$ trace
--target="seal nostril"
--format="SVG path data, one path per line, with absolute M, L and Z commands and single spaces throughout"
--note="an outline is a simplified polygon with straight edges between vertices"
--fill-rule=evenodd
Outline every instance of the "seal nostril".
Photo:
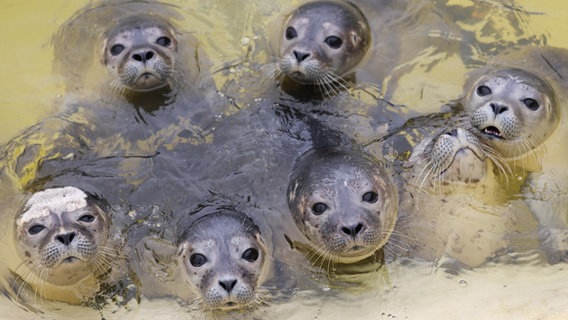
M 232 293 L 231 292 L 234 288 L 237 282 L 236 278 L 231 280 L 227 280 L 219 281 L 219 285 L 228 293 Z
M 74 232 L 70 232 L 72 233 L 58 235 L 54 238 L 58 241 L 65 245 L 69 245 L 73 240 L 75 236 L 75 234 Z
M 363 226 L 360 222 L 358 225 L 352 226 L 347 227 L 345 226 L 341 228 L 341 230 L 344 234 L 355 237 L 358 233 L 360 233 L 363 228 Z
M 132 54 L 132 59 L 139 62 L 145 62 L 152 59 L 155 55 L 156 54 L 152 51 L 149 51 L 145 52 L 140 52 Z
M 453 128 L 455 129 L 449 130 L 451 131 L 446 132 L 446 134 L 451 136 L 455 136 L 459 135 L 457 133 L 457 129 Z
M 495 114 L 500 114 L 508 110 L 508 108 L 509 107 L 505 106 L 495 103 L 491 103 L 490 106 Z
M 294 50 L 293 53 L 296 58 L 298 62 L 301 62 L 307 59 L 310 55 L 310 53 L 306 53 Z

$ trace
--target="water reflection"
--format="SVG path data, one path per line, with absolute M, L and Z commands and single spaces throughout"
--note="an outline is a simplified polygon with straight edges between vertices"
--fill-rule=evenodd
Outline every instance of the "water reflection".
M 271 256 L 278 262 L 273 270 L 276 287 L 288 282 L 278 276 L 297 277 L 284 300 L 268 304 L 262 314 L 234 316 L 265 318 L 322 317 L 391 318 L 395 316 L 429 315 L 418 311 L 448 301 L 448 292 L 459 296 L 466 308 L 477 307 L 504 290 L 499 287 L 482 299 L 471 293 L 471 288 L 505 282 L 491 275 L 504 271 L 494 264 L 472 271 L 457 269 L 458 276 L 412 259 L 388 260 L 384 268 L 330 280 L 315 271 L 303 256 L 291 250 L 283 234 L 302 238 L 290 217 L 286 201 L 286 183 L 294 161 L 313 144 L 303 121 L 309 116 L 365 145 L 387 133 L 392 134 L 412 116 L 434 111 L 448 111 L 447 102 L 460 96 L 466 71 L 484 64 L 495 53 L 514 44 L 544 44 L 546 36 L 530 34 L 530 14 L 514 4 L 434 1 L 407 1 L 363 2 L 359 4 L 369 18 L 373 34 L 373 47 L 368 58 L 356 73 L 358 86 L 324 101 L 290 95 L 280 90 L 279 83 L 265 78 L 260 69 L 276 56 L 273 43 L 284 13 L 294 9 L 295 3 L 216 2 L 180 3 L 162 8 L 149 3 L 139 7 L 145 12 L 149 6 L 174 17 L 182 32 L 194 36 L 204 53 L 184 57 L 205 62 L 200 69 L 206 78 L 203 86 L 185 88 L 194 95 L 163 99 L 150 103 L 159 108 L 139 108 L 146 100 L 105 100 L 113 94 L 98 85 L 107 81 L 106 70 L 91 56 L 85 69 L 78 71 L 61 64 L 58 70 L 67 77 L 67 111 L 28 130 L 4 147 L 2 201 L 11 222 L 26 193 L 50 187 L 72 184 L 99 192 L 113 204 L 125 207 L 116 222 L 127 233 L 141 223 L 161 236 L 169 236 L 175 226 L 171 219 L 207 196 L 230 196 L 236 206 L 249 209 L 272 248 Z M 107 300 L 100 311 L 41 301 L 26 309 L 48 318 L 76 317 L 137 318 L 187 316 L 187 310 L 173 299 L 159 300 L 142 296 L 140 302 Z M 540 284 L 555 288 L 552 273 L 559 271 L 555 266 L 538 269 L 531 264 L 534 260 L 520 257 L 506 269 L 523 274 L 543 272 Z M 8 257 L 6 270 L 14 270 L 17 259 L 13 253 L 10 223 L 5 229 L 2 253 Z M 78 38 L 59 36 L 69 46 L 62 51 L 88 49 L 95 39 L 84 38 L 79 34 Z M 82 31 L 99 36 L 109 22 L 95 15 Z M 505 285 L 526 288 L 532 283 L 506 281 Z M 5 281 L 11 277 L 7 273 L 3 279 L 9 297 L 14 297 Z M 371 146 L 371 151 L 379 157 L 383 148 Z M 566 311 L 561 303 L 556 303 L 554 311 Z M 194 105 L 193 111 L 184 110 L 185 105 Z M 126 1 L 130 10 L 139 6 Z M 85 49 L 73 44 L 85 41 Z M 6 301 L 8 308 L 17 303 Z M 109 6 L 111 14 L 119 12 Z

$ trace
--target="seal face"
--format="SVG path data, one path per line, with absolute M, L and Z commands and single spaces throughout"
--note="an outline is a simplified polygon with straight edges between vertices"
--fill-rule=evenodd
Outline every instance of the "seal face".
M 29 270 L 43 281 L 60 286 L 70 285 L 90 276 L 100 268 L 108 267 L 112 253 L 111 249 L 107 246 L 109 235 L 109 219 L 99 200 L 74 187 L 48 189 L 34 194 L 27 202 L 24 210 L 16 221 L 19 252 Z
M 236 211 L 223 210 L 208 214 L 195 221 L 183 234 L 179 241 L 178 251 L 179 259 L 189 286 L 199 293 L 201 302 L 206 310 L 226 310 L 252 307 L 257 299 L 256 292 L 265 262 L 266 251 L 258 228 L 250 218 Z
M 121 24 L 106 34 L 103 49 L 103 62 L 113 78 L 112 86 L 118 90 L 145 91 L 150 91 L 170 85 L 174 82 L 174 72 L 178 42 L 173 27 L 168 23 L 157 17 L 143 16 L 135 16 L 124 20 Z
M 486 160 L 490 160 L 498 166 L 502 170 L 509 170 L 506 163 L 501 158 L 499 154 L 490 147 L 484 144 L 470 131 L 460 127 L 446 131 L 434 138 L 424 138 L 414 149 L 405 167 L 412 167 L 413 176 L 420 181 L 421 186 L 427 183 L 430 187 L 439 184 L 447 184 L 454 182 L 475 183 L 480 181 L 486 176 L 488 168 Z
M 278 64 L 279 71 L 291 79 L 302 84 L 312 84 L 325 86 L 334 82 L 344 83 L 343 77 L 352 71 L 361 61 L 367 52 L 371 41 L 370 29 L 366 18 L 359 8 L 350 2 L 328 1 L 318 1 L 302 5 L 292 12 L 284 24 L 280 46 L 280 60 Z
M 491 146 L 507 158 L 512 158 L 523 155 L 542 144 L 553 132 L 558 122 L 559 114 L 556 95 L 552 87 L 543 79 L 536 75 L 520 69 L 507 68 L 488 73 L 477 80 L 468 92 L 464 100 L 464 107 L 469 114 L 471 123 L 478 131 L 483 142 Z
M 288 187 L 288 203 L 294 220 L 301 232 L 311 241 L 311 245 L 324 257 L 332 261 L 342 263 L 353 263 L 369 257 L 386 243 L 393 229 L 397 217 L 398 197 L 395 187 L 383 165 L 367 155 L 357 152 L 345 151 L 335 148 L 325 148 L 310 150 L 298 160 L 292 173 Z

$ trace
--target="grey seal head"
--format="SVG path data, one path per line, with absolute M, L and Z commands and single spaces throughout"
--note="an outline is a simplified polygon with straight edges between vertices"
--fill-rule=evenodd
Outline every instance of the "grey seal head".
M 336 147 L 311 149 L 298 159 L 291 174 L 288 186 L 288 203 L 293 219 L 298 227 L 318 254 L 335 263 L 351 264 L 368 258 L 385 245 L 390 236 L 397 218 L 398 208 L 398 193 L 384 164 L 360 151 L 346 150 Z
M 112 78 L 111 86 L 120 91 L 128 90 L 136 92 L 146 92 L 174 85 L 177 80 L 175 71 L 177 60 L 178 40 L 173 25 L 163 18 L 148 14 L 139 14 L 122 20 L 118 25 L 107 31 L 104 35 L 104 40 L 102 62 L 107 68 Z
M 463 102 L 465 110 L 469 113 L 471 124 L 476 128 L 480 138 L 484 142 L 499 152 L 506 158 L 516 158 L 524 155 L 541 145 L 554 131 L 558 123 L 559 115 L 559 108 L 555 91 L 546 80 L 533 73 L 516 68 L 503 68 L 488 72 L 475 81 L 468 90 Z
M 205 215 L 193 222 L 182 234 L 178 240 L 178 252 L 179 264 L 186 282 L 199 296 L 197 300 L 203 310 L 211 311 L 254 308 L 260 301 L 256 291 L 263 279 L 264 272 L 266 268 L 266 249 L 258 228 L 251 218 L 240 212 L 221 208 L 219 211 Z
M 280 56 L 277 68 L 277 74 L 281 73 L 298 83 L 333 87 L 332 83 L 339 83 L 345 85 L 345 79 L 364 58 L 371 44 L 371 32 L 366 18 L 359 8 L 350 2 L 327 0 L 310 2 L 300 6 L 291 13 L 284 24 L 280 46 Z
M 96 196 L 86 193 L 75 187 L 49 188 L 36 193 L 27 201 L 23 210 L 16 220 L 16 234 L 17 250 L 23 261 L 20 267 L 16 270 L 21 276 L 24 281 L 34 286 L 35 291 L 41 295 L 50 292 L 49 287 L 69 288 L 72 292 L 74 285 L 88 281 L 108 272 L 111 267 L 111 261 L 115 261 L 117 254 L 117 249 L 110 236 L 110 225 L 109 208 L 107 204 Z M 59 299 L 48 295 L 46 298 L 57 300 Z M 79 296 L 77 300 L 82 300 L 87 297 Z M 77 296 L 85 293 L 77 292 Z

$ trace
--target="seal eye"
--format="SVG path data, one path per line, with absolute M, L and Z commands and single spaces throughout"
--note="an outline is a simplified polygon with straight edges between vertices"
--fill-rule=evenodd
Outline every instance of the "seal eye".
M 285 32 L 285 36 L 287 40 L 289 40 L 293 39 L 297 37 L 297 33 L 295 29 L 292 27 L 288 27 Z
M 530 98 L 527 98 L 523 100 L 523 102 L 529 109 L 534 111 L 538 110 L 540 106 L 538 102 L 534 99 Z
M 195 267 L 200 267 L 204 265 L 208 260 L 207 259 L 203 254 L 196 253 L 191 255 L 189 260 L 192 266 Z
M 312 210 L 315 215 L 320 215 L 324 213 L 327 209 L 329 207 L 325 204 L 320 202 L 313 205 Z
M 82 222 L 86 222 L 89 223 L 94 221 L 95 219 L 94 215 L 86 214 L 81 216 L 80 216 L 78 220 Z
M 109 51 L 112 54 L 110 55 L 116 56 L 120 54 L 124 49 L 125 47 L 123 45 L 119 44 L 116 44 L 112 46 Z
M 377 202 L 378 198 L 378 194 L 376 192 L 370 191 L 364 194 L 362 198 L 362 201 L 370 203 L 374 203 Z
M 486 96 L 492 93 L 491 89 L 488 86 L 482 85 L 477 88 L 477 94 L 480 96 Z
M 334 49 L 338 49 L 342 46 L 343 42 L 339 37 L 335 36 L 328 36 L 324 41 L 330 48 Z
M 246 250 L 245 251 L 242 255 L 242 258 L 247 261 L 250 262 L 254 262 L 258 259 L 259 255 L 259 253 L 257 249 L 253 248 L 250 248 Z
M 172 42 L 170 38 L 163 36 L 165 37 L 159 37 L 156 41 L 157 44 L 164 47 L 168 47 L 170 46 Z
M 45 226 L 41 225 L 34 225 L 28 229 L 28 233 L 31 235 L 35 235 L 39 233 L 40 232 L 45 229 Z

